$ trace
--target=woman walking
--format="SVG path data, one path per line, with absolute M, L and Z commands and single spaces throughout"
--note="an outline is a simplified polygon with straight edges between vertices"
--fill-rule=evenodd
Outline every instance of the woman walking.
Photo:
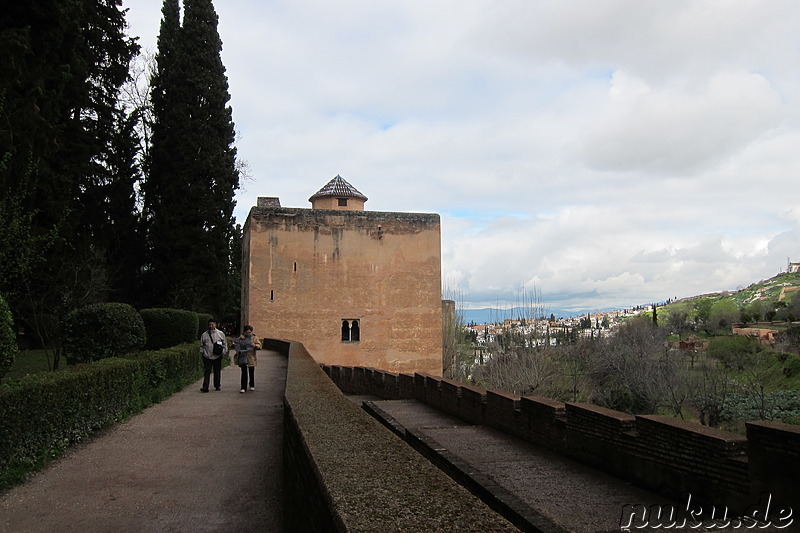
M 254 372 L 257 361 L 256 351 L 261 348 L 261 344 L 259 340 L 253 333 L 253 326 L 246 325 L 242 334 L 235 340 L 236 358 L 236 364 L 241 368 L 241 384 L 240 393 L 245 393 L 247 389 L 249 376 L 249 387 L 251 391 L 255 390 Z

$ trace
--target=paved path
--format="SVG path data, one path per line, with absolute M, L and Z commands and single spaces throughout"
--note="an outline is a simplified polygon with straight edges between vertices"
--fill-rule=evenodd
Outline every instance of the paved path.
M 256 372 L 256 392 L 239 393 L 239 368 L 230 366 L 222 371 L 222 392 L 199 393 L 200 381 L 73 450 L 22 485 L 0 495 L 0 531 L 40 533 L 63 532 L 255 532 L 282 533 L 282 430 L 286 359 L 275 352 L 261 351 Z M 369 399 L 374 411 L 397 430 L 408 431 L 437 461 L 482 484 L 481 490 L 498 499 L 524 520 L 523 531 L 590 533 L 618 530 L 624 504 L 667 504 L 664 498 L 485 426 L 471 426 L 413 400 L 385 401 L 368 397 L 350 397 L 356 404 Z
M 0 531 L 7 532 L 218 532 L 282 532 L 282 430 L 286 359 L 275 352 L 261 351 L 255 374 L 256 391 L 239 394 L 239 367 L 228 367 L 222 370 L 222 390 L 200 393 L 200 381 L 72 450 L 24 484 L 0 495 Z

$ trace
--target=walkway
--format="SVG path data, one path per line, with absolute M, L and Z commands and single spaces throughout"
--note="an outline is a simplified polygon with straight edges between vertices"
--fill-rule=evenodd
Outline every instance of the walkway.
M 164 401 L 72 450 L 24 484 L 0 495 L 0 531 L 17 533 L 84 532 L 282 532 L 282 430 L 286 359 L 275 352 L 260 351 L 255 392 L 239 393 L 239 369 L 231 366 L 223 370 L 221 392 L 199 393 L 200 381 Z M 474 491 L 508 509 L 522 531 L 591 533 L 618 531 L 624 504 L 666 504 L 681 505 L 487 427 L 469 425 L 413 400 L 382 401 L 375 398 L 350 396 L 360 406 L 366 399 L 367 410 L 398 432 L 412 436 L 406 438 L 462 482 L 480 484 Z
M 697 531 L 697 525 L 678 528 L 665 526 L 672 522 L 666 513 L 674 506 L 678 525 L 682 520 L 687 502 L 674 502 L 614 477 L 488 427 L 471 425 L 440 412 L 416 400 L 379 400 L 365 396 L 350 396 L 351 400 L 364 405 L 366 410 L 419 449 L 447 471 L 497 509 L 498 505 L 506 509 L 504 515 L 524 531 L 551 533 L 591 533 L 619 531 L 625 505 L 640 505 L 634 512 L 630 506 L 624 514 L 625 522 L 635 513 L 630 530 L 652 531 L 657 530 Z M 715 531 L 732 531 L 746 528 L 725 527 L 725 521 L 717 520 L 711 528 Z M 641 510 L 646 506 L 650 517 L 643 523 Z M 660 521 L 656 515 L 659 506 L 666 511 Z M 710 509 L 706 509 L 703 518 L 709 518 Z M 758 531 L 779 531 L 770 527 Z
M 261 351 L 256 372 L 256 391 L 239 394 L 239 367 L 226 367 L 222 373 L 222 391 L 203 394 L 199 392 L 200 381 L 72 450 L 24 484 L 0 495 L 0 531 L 41 533 L 62 532 L 155 532 L 282 531 L 282 470 L 281 449 L 286 359 L 275 352 Z

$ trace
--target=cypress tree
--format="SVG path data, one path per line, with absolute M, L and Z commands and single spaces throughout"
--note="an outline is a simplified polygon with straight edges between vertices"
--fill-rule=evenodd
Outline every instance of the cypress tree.
M 119 115 L 118 102 L 120 86 L 128 79 L 128 67 L 139 46 L 125 34 L 126 23 L 120 0 L 32 0 L 12 3 L 0 10 L 0 129 L 0 188 L 5 193 L 0 200 L 0 225 L 10 229 L 0 243 L 0 290 L 10 295 L 9 304 L 45 342 L 58 344 L 59 321 L 72 306 L 87 303 L 86 298 L 102 297 L 95 276 L 85 276 L 86 269 L 105 268 L 105 251 L 94 243 L 105 230 L 92 221 L 102 217 L 106 226 L 119 222 L 110 211 L 103 210 L 105 187 L 119 177 L 111 161 L 118 146 L 112 141 Z
M 12 2 L 0 12 L 0 123 L 0 221 L 10 238 L 3 239 L 0 248 L 0 289 L 13 293 L 20 281 L 36 275 L 45 257 L 52 256 L 51 248 L 66 244 L 68 248 L 84 244 L 87 240 L 82 230 L 88 213 L 81 197 L 94 185 L 97 174 L 102 173 L 110 155 L 109 140 L 116 119 L 119 87 L 128 79 L 128 64 L 139 48 L 125 33 L 125 20 L 120 0 L 31 0 L 27 2 Z
M 157 67 L 152 83 L 153 123 L 149 170 L 145 186 L 145 204 L 151 252 L 149 279 L 150 305 L 177 307 L 223 314 L 228 306 L 231 270 L 231 243 L 234 236 L 233 217 L 234 195 L 239 183 L 239 175 L 235 165 L 236 151 L 233 146 L 235 135 L 227 79 L 221 57 L 222 44 L 217 29 L 218 17 L 210 0 L 184 0 L 183 5 L 183 20 L 180 24 L 180 6 L 178 0 L 164 0 L 162 11 L 163 16 L 158 40 Z

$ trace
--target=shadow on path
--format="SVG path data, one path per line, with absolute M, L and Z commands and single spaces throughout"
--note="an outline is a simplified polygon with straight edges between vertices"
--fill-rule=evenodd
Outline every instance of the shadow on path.
M 283 400 L 286 372 L 286 359 L 274 351 L 259 351 L 255 391 L 239 394 L 239 367 L 228 367 L 222 370 L 222 390 L 200 393 L 200 381 L 70 451 L 24 484 L 9 490 L 0 497 L 0 530 L 12 532 L 151 532 L 282 531 L 282 446 Z

